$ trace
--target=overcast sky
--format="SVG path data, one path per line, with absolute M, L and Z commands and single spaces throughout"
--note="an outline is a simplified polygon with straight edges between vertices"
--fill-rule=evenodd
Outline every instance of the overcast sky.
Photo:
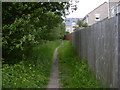
M 78 9 L 66 17 L 69 18 L 82 18 L 87 14 L 93 10 L 100 5 L 106 1 L 108 2 L 108 0 L 79 0 L 78 7 Z

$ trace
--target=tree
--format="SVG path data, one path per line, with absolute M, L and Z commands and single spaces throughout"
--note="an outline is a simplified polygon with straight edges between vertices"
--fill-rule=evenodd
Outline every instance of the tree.
M 3 57 L 5 60 L 5 62 L 14 61 L 17 59 L 16 61 L 18 61 L 17 57 L 19 60 L 23 60 L 22 59 L 27 57 L 28 52 L 35 46 L 43 43 L 43 41 L 48 40 L 54 40 L 59 38 L 63 36 L 64 35 L 65 25 L 61 22 L 63 22 L 63 18 L 62 20 L 61 16 L 65 16 L 66 14 L 65 10 L 68 10 L 70 4 L 65 2 L 62 3 L 58 2 L 53 2 L 55 3 L 47 2 L 43 3 L 41 2 L 37 3 L 23 2 L 25 3 L 18 2 L 14 2 L 6 3 L 8 2 L 3 2 L 2 7 L 3 11 L 2 16 L 3 16 L 2 20 L 3 34 Z
M 85 24 L 82 20 L 78 20 L 77 23 L 78 26 L 81 27 L 87 27 L 88 26 L 86 22 Z
M 36 3 L 38 2 L 34 3 L 26 2 L 22 3 L 18 2 L 14 3 L 16 2 L 12 3 L 14 2 L 8 2 L 10 3 L 3 2 L 2 4 L 3 14 L 2 12 L 3 16 L 2 14 L 3 18 L 3 25 L 5 24 L 9 24 L 13 23 L 16 18 L 20 18 L 24 16 L 25 15 L 31 14 L 35 13 L 36 10 L 36 14 L 33 15 L 39 16 L 37 15 L 41 15 L 48 12 L 54 12 L 55 15 L 59 15 L 60 16 L 65 15 L 65 10 L 69 8 L 70 4 L 66 2 L 62 3 L 56 2 L 53 3 L 49 2 L 41 3 L 43 2 Z
M 78 31 L 80 29 L 78 28 L 83 28 L 88 26 L 88 24 L 83 22 L 84 21 L 78 20 L 77 23 L 78 26 L 75 27 L 74 31 Z

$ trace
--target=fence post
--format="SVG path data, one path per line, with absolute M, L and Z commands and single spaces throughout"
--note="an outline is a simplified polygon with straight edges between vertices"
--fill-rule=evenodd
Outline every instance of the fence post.
M 120 12 L 118 15 L 118 88 L 120 88 Z

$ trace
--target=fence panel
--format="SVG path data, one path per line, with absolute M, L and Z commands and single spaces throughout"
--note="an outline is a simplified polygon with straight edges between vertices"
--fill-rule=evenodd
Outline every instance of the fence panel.
M 120 57 L 120 45 L 120 15 L 118 15 L 118 16 L 98 22 L 95 24 L 91 26 L 81 30 L 77 31 L 73 33 L 72 34 L 72 43 L 73 45 L 76 49 L 78 53 L 81 58 L 85 58 L 84 57 L 88 59 L 88 63 L 90 67 L 91 71 L 93 71 L 99 79 L 103 82 L 106 87 L 120 87 L 120 70 L 119 71 L 118 67 L 120 68 L 120 61 L 118 61 Z M 119 53 L 119 57 L 118 55 Z
M 120 12 L 118 15 L 118 88 L 120 88 Z

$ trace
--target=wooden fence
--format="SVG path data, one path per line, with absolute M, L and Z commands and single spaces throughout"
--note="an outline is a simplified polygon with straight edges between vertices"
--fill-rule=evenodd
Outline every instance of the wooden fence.
M 88 63 L 90 68 L 102 82 L 105 86 L 111 88 L 115 88 L 119 87 L 120 89 L 120 14 L 118 14 L 118 16 L 98 22 L 95 24 L 91 26 L 80 30 L 73 33 L 72 34 L 72 43 L 73 45 L 76 49 L 78 53 L 81 58 L 86 58 L 88 59 Z
M 70 34 L 64 36 L 64 40 L 71 40 L 72 35 Z

